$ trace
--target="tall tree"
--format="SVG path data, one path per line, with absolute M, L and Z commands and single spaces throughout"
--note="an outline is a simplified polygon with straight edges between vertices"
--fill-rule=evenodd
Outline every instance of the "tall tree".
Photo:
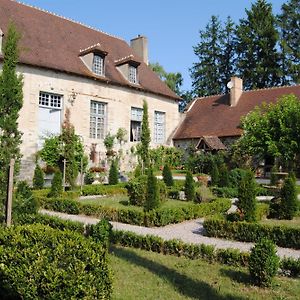
M 299 84 L 300 82 L 300 16 L 300 0 L 290 0 L 290 1 L 282 5 L 282 13 L 278 16 L 278 20 L 280 33 L 281 58 L 282 80 L 282 84 L 285 85 L 290 83 L 294 83 Z
M 251 9 L 246 11 L 247 16 L 245 19 L 241 19 L 237 29 L 237 47 L 238 59 L 237 66 L 241 76 L 244 81 L 244 85 L 246 89 L 253 89 L 269 87 L 277 85 L 281 82 L 280 81 L 279 52 L 278 54 L 277 45 L 279 36 L 275 26 L 276 20 L 272 10 L 272 5 L 266 2 L 266 0 L 257 0 L 256 3 L 252 4 Z
M 220 61 L 219 70 L 221 81 L 221 93 L 227 93 L 228 91 L 227 84 L 230 80 L 231 77 L 235 75 L 236 69 L 236 26 L 230 16 L 228 16 L 225 26 L 223 30 L 220 38 L 221 40 L 220 45 L 221 43 L 221 54 Z
M 3 55 L 4 55 L 2 71 L 0 75 L 0 198 L 3 202 L 6 197 L 7 192 L 8 172 L 7 172 L 10 160 L 12 158 L 16 159 L 15 167 L 17 172 L 21 156 L 19 147 L 21 143 L 21 133 L 18 129 L 18 121 L 19 112 L 23 104 L 23 93 L 22 89 L 23 85 L 22 76 L 17 74 L 17 66 L 19 54 L 18 41 L 19 43 L 20 36 L 12 22 L 8 28 L 7 34 L 3 49 Z
M 221 48 L 220 39 L 222 30 L 220 22 L 217 16 L 212 16 L 210 21 L 206 26 L 205 30 L 199 32 L 200 36 L 200 41 L 194 48 L 194 53 L 198 58 L 198 62 L 193 64 L 193 66 L 190 70 L 192 79 L 192 87 L 194 95 L 199 96 L 206 96 L 214 94 L 218 94 L 222 92 L 221 85 L 221 79 L 219 67 L 221 54 L 222 53 Z
M 148 105 L 146 101 L 144 101 L 143 105 L 143 109 L 142 128 L 141 136 L 140 153 L 141 159 L 143 163 L 143 168 L 144 170 L 148 168 L 150 163 L 149 152 L 149 147 L 151 139 L 150 135 L 150 131 L 148 117 Z
M 170 72 L 171 73 L 166 72 L 164 68 L 158 63 L 157 62 L 155 63 L 149 64 L 150 68 L 159 76 L 161 80 L 165 82 L 169 88 L 177 94 L 180 95 L 182 93 L 180 89 L 183 83 L 183 79 L 182 74 L 178 72 L 174 73 Z

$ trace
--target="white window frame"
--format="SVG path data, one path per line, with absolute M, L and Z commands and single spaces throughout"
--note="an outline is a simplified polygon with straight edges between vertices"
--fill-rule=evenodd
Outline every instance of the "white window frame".
M 90 135 L 89 133 L 90 138 L 99 139 L 104 139 L 105 137 L 106 132 L 107 116 L 107 104 L 108 103 L 91 100 L 90 103 Z
M 131 107 L 131 112 L 130 131 L 130 141 L 133 142 L 137 142 L 141 141 L 142 122 L 143 114 L 143 108 Z
M 158 111 L 154 111 L 154 142 L 158 144 L 163 144 L 165 141 L 165 127 L 166 113 L 164 112 Z
M 104 74 L 104 57 L 98 54 L 94 54 L 93 58 L 92 69 L 93 73 L 97 74 L 95 75 L 103 76 Z
M 128 67 L 128 78 L 129 82 L 136 84 L 138 83 L 137 76 L 137 67 L 130 65 Z
M 41 107 L 45 107 L 60 110 L 62 109 L 62 104 L 63 96 L 59 94 L 52 93 L 40 91 L 39 96 L 39 106 Z

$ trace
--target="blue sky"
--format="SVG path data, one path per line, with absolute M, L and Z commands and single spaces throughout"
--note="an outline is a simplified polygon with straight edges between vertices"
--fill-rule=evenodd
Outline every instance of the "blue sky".
M 108 33 L 122 38 L 128 42 L 139 34 L 147 36 L 149 45 L 149 58 L 150 62 L 158 62 L 169 72 L 180 72 L 183 76 L 184 80 L 183 85 L 183 90 L 189 90 L 191 86 L 191 80 L 189 74 L 189 69 L 197 59 L 193 52 L 193 48 L 199 41 L 199 30 L 203 30 L 213 14 L 219 16 L 222 21 L 226 20 L 227 16 L 231 16 L 235 22 L 245 17 L 245 9 L 249 9 L 253 1 L 241 0 L 153 0 L 149 1 L 137 0 L 60 0 L 23 0 L 24 3 L 38 7 L 72 19 L 93 27 Z M 267 1 L 273 5 L 273 12 L 276 14 L 280 12 L 281 5 L 288 1 L 280 0 Z

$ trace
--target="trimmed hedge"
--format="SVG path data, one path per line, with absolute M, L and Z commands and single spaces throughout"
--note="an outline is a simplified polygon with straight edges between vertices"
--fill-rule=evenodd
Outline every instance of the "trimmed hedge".
M 129 246 L 146 250 L 165 254 L 182 255 L 191 259 L 205 259 L 209 261 L 216 260 L 223 264 L 246 266 L 248 263 L 249 254 L 235 249 L 216 249 L 212 246 L 203 244 L 198 245 L 186 244 L 177 240 L 167 241 L 163 241 L 161 238 L 150 235 L 144 236 L 125 231 L 113 231 L 110 236 L 113 243 L 129 247 Z M 66 220 L 51 216 L 39 214 L 37 215 L 27 215 L 27 219 L 23 220 L 31 223 L 35 222 L 43 224 L 48 224 L 50 227 L 62 230 L 73 230 L 83 234 L 84 230 L 84 226 L 82 223 Z M 286 276 L 295 277 L 300 277 L 300 259 L 285 258 L 281 260 L 279 273 Z M 85 235 L 90 235 L 93 230 L 92 228 L 98 225 L 89 225 L 86 229 Z M 100 242 L 98 238 L 96 242 Z
M 116 195 L 118 194 L 127 195 L 127 190 L 124 183 L 118 183 L 120 184 L 112 185 L 102 185 L 104 184 L 87 185 L 83 186 L 82 193 L 83 196 L 96 195 Z
M 218 199 L 209 203 L 194 204 L 192 203 L 185 207 L 168 209 L 170 208 L 161 208 L 149 212 L 145 212 L 128 208 L 120 209 L 105 207 L 94 204 L 83 204 L 77 201 L 69 199 L 54 199 L 40 198 L 41 206 L 47 209 L 72 214 L 81 214 L 103 218 L 113 221 L 136 225 L 142 225 L 150 227 L 155 226 L 164 226 L 170 224 L 182 222 L 182 221 L 215 214 L 224 213 L 230 208 L 231 204 L 230 200 L 226 199 Z
M 0 232 L 0 299 L 110 299 L 112 292 L 112 280 L 106 257 L 107 253 L 101 246 L 77 233 L 57 230 L 39 224 L 31 225 L 19 226 L 7 228 L 1 227 Z
M 207 236 L 211 237 L 215 237 L 236 240 L 246 242 L 256 242 L 262 238 L 266 238 L 272 240 L 276 245 L 289 248 L 300 249 L 300 228 L 296 228 L 285 226 L 276 226 L 264 225 L 255 223 L 239 222 L 230 222 L 218 219 L 206 219 L 203 225 L 206 231 Z

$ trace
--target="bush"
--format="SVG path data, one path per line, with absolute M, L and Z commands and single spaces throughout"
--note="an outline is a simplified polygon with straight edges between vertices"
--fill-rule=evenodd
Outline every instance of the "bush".
M 225 163 L 222 163 L 219 168 L 219 176 L 218 185 L 221 187 L 225 187 L 229 186 L 229 174 L 228 169 Z
M 0 286 L 0 299 L 110 299 L 112 292 L 112 281 L 106 255 L 106 251 L 99 245 L 79 234 L 68 231 L 63 232 L 41 225 L 28 225 L 24 226 L 11 227 L 0 232 L 0 275 L 1 279 Z
M 115 160 L 113 160 L 110 167 L 109 173 L 109 177 L 108 179 L 109 185 L 114 185 L 118 184 L 118 170 L 117 161 Z
M 212 201 L 214 197 L 211 191 L 207 186 L 202 185 L 196 188 L 195 197 L 195 201 L 196 203 L 207 202 Z
M 61 197 L 63 191 L 62 182 L 62 174 L 59 169 L 54 174 L 54 176 L 51 185 L 51 189 L 48 195 L 46 195 L 50 198 L 51 197 Z
M 282 219 L 285 219 L 292 220 L 295 215 L 297 211 L 297 198 L 296 183 L 294 178 L 290 176 L 284 181 L 284 184 L 281 190 L 281 201 L 279 217 Z
M 89 171 L 85 174 L 84 179 L 84 183 L 87 185 L 92 184 L 94 182 L 95 178 L 95 173 L 90 171 Z
M 277 245 L 281 247 L 300 249 L 300 229 L 296 227 L 295 228 L 288 226 L 280 226 L 264 225 L 255 223 L 239 222 L 228 222 L 224 220 L 216 219 L 206 219 L 203 224 L 207 236 L 212 237 L 224 238 L 234 240 L 245 242 L 255 242 L 263 237 L 271 240 Z
M 108 250 L 110 242 L 112 233 L 112 226 L 107 219 L 102 219 L 95 225 L 91 225 L 89 229 L 89 234 L 95 242 L 100 242 L 103 247 Z
M 123 183 L 119 183 L 116 185 L 112 185 L 114 186 L 99 184 L 91 185 L 87 185 L 83 186 L 82 193 L 83 196 L 94 195 L 127 195 L 127 189 L 124 187 L 127 186 Z
M 147 182 L 146 197 L 144 205 L 144 210 L 147 211 L 153 210 L 159 207 L 160 206 L 159 187 L 158 189 L 157 179 L 153 174 L 153 170 L 151 169 L 148 170 Z
M 218 185 L 219 181 L 219 170 L 216 162 L 214 160 L 210 163 L 212 164 L 211 167 L 210 173 L 211 177 L 211 185 L 216 186 Z
M 279 258 L 276 254 L 276 250 L 275 246 L 273 242 L 267 239 L 261 239 L 251 250 L 249 261 L 249 270 L 251 277 L 256 285 L 262 286 L 267 287 L 265 286 L 270 286 L 275 275 L 277 274 L 279 266 Z
M 229 172 L 229 186 L 233 188 L 238 188 L 240 182 L 247 172 L 246 170 L 238 168 L 235 168 Z
M 251 222 L 256 220 L 256 185 L 253 174 L 249 169 L 242 178 L 239 185 L 238 190 L 238 199 L 237 206 L 240 212 L 243 219 Z
M 213 188 L 212 186 L 212 190 L 214 194 L 215 195 L 219 197 L 228 198 L 234 198 L 238 197 L 238 190 L 237 188 L 229 187 L 218 187 L 214 186 Z
M 36 164 L 34 172 L 33 183 L 33 188 L 36 189 L 42 189 L 44 185 L 44 173 L 41 167 L 37 164 Z
M 195 184 L 192 173 L 188 170 L 186 174 L 185 185 L 185 192 L 186 200 L 189 201 L 194 201 L 195 199 Z
M 168 164 L 166 164 L 163 169 L 162 173 L 163 177 L 163 180 L 167 187 L 168 186 L 173 186 L 174 184 L 172 173 L 170 168 Z

